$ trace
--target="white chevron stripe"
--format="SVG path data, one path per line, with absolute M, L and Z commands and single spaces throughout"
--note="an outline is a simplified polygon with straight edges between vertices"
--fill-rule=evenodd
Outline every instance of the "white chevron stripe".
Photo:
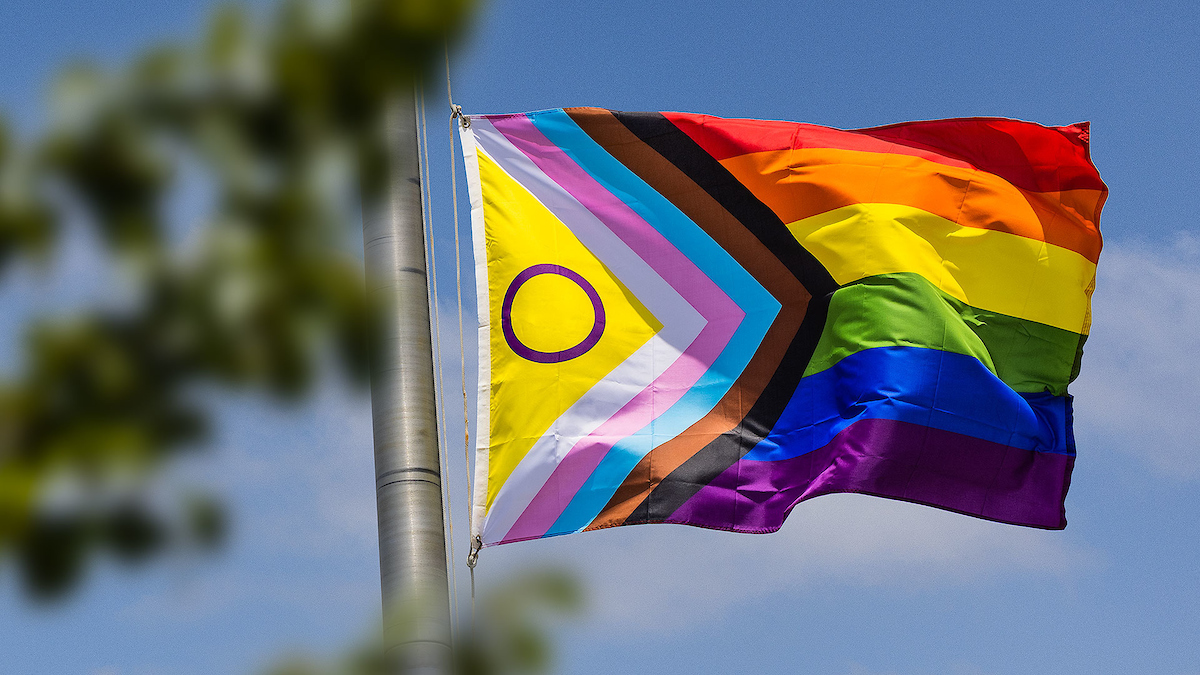
M 662 374 L 697 337 L 706 324 L 704 318 L 644 261 L 585 207 L 550 178 L 484 119 L 475 118 L 471 128 L 479 148 L 513 179 L 524 187 L 574 233 L 663 324 L 662 330 L 585 394 L 556 420 L 519 463 L 502 487 L 482 522 L 483 543 L 495 543 L 507 533 L 570 449 L 579 441 L 593 432 Z

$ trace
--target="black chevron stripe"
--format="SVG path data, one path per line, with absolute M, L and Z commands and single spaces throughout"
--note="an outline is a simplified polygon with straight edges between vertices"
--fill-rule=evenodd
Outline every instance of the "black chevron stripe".
M 825 268 L 797 242 L 780 219 L 717 161 L 684 132 L 659 113 L 626 113 L 613 111 L 614 116 L 635 135 L 683 172 L 735 217 L 777 257 L 812 295 L 803 323 L 775 373 L 755 404 L 738 426 L 709 443 L 665 478 L 627 518 L 626 524 L 664 521 L 697 492 L 740 459 L 771 431 L 794 393 L 814 351 L 824 326 L 830 298 L 838 286 Z

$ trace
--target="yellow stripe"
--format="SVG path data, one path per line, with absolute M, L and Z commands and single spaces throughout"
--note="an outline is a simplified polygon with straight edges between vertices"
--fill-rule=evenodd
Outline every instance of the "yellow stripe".
M 788 228 L 841 285 L 874 275 L 906 272 L 919 274 L 948 294 L 971 306 L 1086 334 L 1090 327 L 1090 297 L 1095 275 L 1095 264 L 1073 251 L 1044 242 L 999 231 L 960 226 L 945 218 L 906 205 L 863 203 L 840 208 L 791 223 Z

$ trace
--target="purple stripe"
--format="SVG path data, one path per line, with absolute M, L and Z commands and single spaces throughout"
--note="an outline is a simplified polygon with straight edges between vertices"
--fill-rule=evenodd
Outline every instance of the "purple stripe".
M 612 417 L 571 449 L 503 539 L 507 541 L 541 536 L 551 527 L 615 442 L 643 428 L 677 402 L 711 366 L 732 337 L 745 313 L 710 279 L 660 233 L 627 205 L 601 185 L 563 151 L 546 138 L 527 116 L 515 115 L 488 120 L 548 176 L 574 197 L 608 227 L 700 313 L 708 323 L 679 358 L 652 383 Z
M 856 492 L 914 502 L 1001 522 L 1058 530 L 1066 526 L 1064 502 L 1074 461 L 1071 455 L 1030 451 L 911 423 L 882 419 L 866 419 L 849 426 L 821 449 L 793 458 L 776 461 L 740 460 L 703 488 L 665 521 L 745 532 L 777 531 L 793 507 L 800 502 L 822 494 Z

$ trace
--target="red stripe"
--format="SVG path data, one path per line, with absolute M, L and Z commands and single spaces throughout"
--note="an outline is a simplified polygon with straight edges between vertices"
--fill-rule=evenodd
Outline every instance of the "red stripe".
M 1044 192 L 1084 189 L 1108 191 L 1090 159 L 1088 123 L 1059 127 L 1047 127 L 1032 123 L 1000 118 L 968 118 L 911 122 L 860 130 L 842 130 L 801 123 L 720 118 L 688 113 L 663 113 L 666 117 L 718 160 L 754 152 L 795 148 L 828 148 L 911 155 L 947 165 L 972 168 L 992 173 L 1027 191 Z

